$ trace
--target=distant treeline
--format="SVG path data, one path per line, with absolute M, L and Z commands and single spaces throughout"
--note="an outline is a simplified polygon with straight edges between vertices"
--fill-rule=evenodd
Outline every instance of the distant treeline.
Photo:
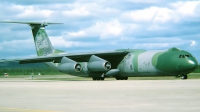
M 38 75 L 40 73 L 42 75 L 61 75 L 65 73 L 62 73 L 57 70 L 49 68 L 40 68 L 42 69 L 38 68 L 28 68 L 24 69 L 18 68 L 3 68 L 1 69 L 0 70 L 0 74 L 3 75 L 6 73 L 10 75 L 32 75 L 30 74 L 34 73 L 34 75 Z
M 192 72 L 194 73 L 200 73 L 200 65 L 195 69 L 196 70 Z
M 3 62 L 5 63 L 0 63 L 0 75 L 5 75 L 3 74 L 8 73 L 10 75 L 30 75 L 34 73 L 34 75 L 38 75 L 40 73 L 42 75 L 60 75 L 64 73 L 62 73 L 57 70 L 51 68 L 47 66 L 43 63 L 36 63 L 24 64 L 20 64 L 17 62 Z

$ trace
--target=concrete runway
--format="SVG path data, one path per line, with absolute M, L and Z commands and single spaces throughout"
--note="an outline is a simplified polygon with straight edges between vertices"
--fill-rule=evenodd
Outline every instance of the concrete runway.
M 117 81 L 62 81 L 20 80 L 7 79 L 3 78 L 5 79 L 0 79 L 0 112 L 135 112 L 177 112 L 200 112 L 200 80 L 139 80 Z

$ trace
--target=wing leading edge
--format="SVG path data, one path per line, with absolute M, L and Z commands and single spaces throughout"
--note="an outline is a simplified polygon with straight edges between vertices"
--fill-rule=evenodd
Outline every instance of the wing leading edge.
M 78 62 L 88 62 L 91 56 L 94 55 L 106 60 L 110 62 L 113 66 L 117 66 L 117 64 L 119 64 L 123 59 L 126 54 L 128 54 L 128 52 L 126 51 L 112 51 L 108 52 L 99 52 L 83 53 L 73 53 L 65 54 L 61 54 L 46 56 L 35 57 L 31 58 L 20 59 L 8 60 L 4 60 L 0 62 L 8 62 L 17 61 L 21 64 L 32 63 L 49 62 L 60 63 L 62 58 L 65 57 L 66 57 Z

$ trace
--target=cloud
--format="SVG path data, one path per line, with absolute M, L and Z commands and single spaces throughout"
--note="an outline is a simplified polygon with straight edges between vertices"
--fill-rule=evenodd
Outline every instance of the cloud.
M 67 10 L 63 11 L 62 14 L 67 17 L 73 17 L 74 18 L 82 16 L 89 16 L 90 14 L 89 10 L 88 12 L 84 7 L 80 7 L 69 11 Z
M 123 13 L 122 18 L 125 18 L 123 19 L 131 21 L 136 22 L 148 22 L 153 20 L 155 16 L 158 12 L 157 8 L 155 7 L 152 7 L 148 8 L 139 10 L 131 11 Z
M 193 40 L 192 39 L 190 46 L 195 46 L 196 44 L 197 43 Z
M 4 41 L 0 42 L 0 49 L 1 47 L 0 52 L 1 52 L 0 56 L 1 60 L 3 58 L 17 58 L 21 57 L 28 58 L 25 56 L 30 56 L 34 54 L 36 54 L 36 52 L 33 41 L 32 39 L 26 39 L 24 40 L 18 40 Z
M 178 10 L 177 10 L 181 15 L 186 16 L 195 16 L 196 15 L 195 10 L 196 9 L 199 4 L 200 6 L 200 1 L 188 1 L 184 3 L 182 1 L 182 5 L 178 7 Z
M 200 1 L 194 0 L 191 1 L 187 0 L 183 1 L 177 0 L 172 1 L 168 0 L 153 0 L 149 1 L 133 0 L 118 1 L 114 0 L 107 1 L 105 0 L 98 1 L 84 0 L 67 1 L 62 0 L 54 1 L 31 1 L 29 2 L 22 0 L 16 1 L 1 1 L 0 4 L 1 9 L 0 12 L 1 13 L 0 20 L 26 21 L 51 22 L 61 22 L 65 25 L 54 25 L 46 27 L 46 30 L 55 48 L 71 52 L 80 51 L 84 52 L 92 50 L 96 51 L 99 50 L 112 50 L 124 48 L 145 49 L 147 50 L 152 49 L 167 49 L 171 47 L 177 47 L 186 50 L 188 50 L 196 56 L 196 52 L 200 48 L 197 43 L 199 41 L 200 33 L 200 15 L 199 17 L 200 9 Z M 0 24 L 0 51 L 5 53 L 0 56 L 10 57 L 23 55 L 30 56 L 34 54 L 35 50 L 32 38 L 32 34 L 29 27 L 25 25 L 11 24 Z M 24 44 L 28 47 L 19 47 Z M 194 46 L 196 47 L 188 47 L 188 45 Z
M 103 21 L 97 22 L 92 26 L 88 28 L 75 32 L 67 32 L 67 37 L 66 37 L 67 39 L 82 38 L 87 38 L 98 37 L 98 35 L 100 39 L 105 39 L 114 38 L 118 36 L 122 33 L 123 27 L 118 20 L 112 20 L 108 22 L 101 22 Z
M 93 43 L 95 42 L 89 43 L 91 42 L 86 42 L 72 41 L 67 41 L 62 37 L 50 37 L 50 39 L 52 43 L 53 46 L 56 47 L 65 47 L 66 48 L 75 47 L 79 46 L 77 47 L 91 47 L 95 45 L 98 46 L 98 43 Z
M 0 42 L 0 44 L 2 48 L 2 50 L 10 51 L 14 52 L 23 51 L 24 49 L 28 50 L 27 49 L 33 48 L 35 47 L 30 45 L 34 45 L 34 43 L 32 39 L 26 39 L 24 40 L 18 40 L 6 41 Z

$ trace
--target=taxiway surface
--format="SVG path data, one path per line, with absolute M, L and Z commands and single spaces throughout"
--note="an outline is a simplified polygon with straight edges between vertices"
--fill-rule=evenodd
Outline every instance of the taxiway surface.
M 117 81 L 62 81 L 28 80 L 6 80 L 0 79 L 0 112 L 65 112 L 128 112 L 161 112 L 196 112 L 200 111 L 200 80 L 139 80 Z

